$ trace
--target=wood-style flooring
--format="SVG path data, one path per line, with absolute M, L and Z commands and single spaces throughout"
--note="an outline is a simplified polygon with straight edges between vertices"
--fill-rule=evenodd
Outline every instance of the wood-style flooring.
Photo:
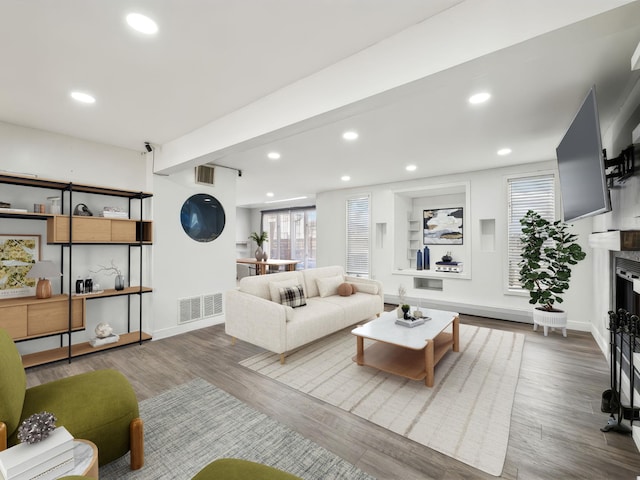
M 116 368 L 130 379 L 140 401 L 197 377 L 201 377 L 250 405 L 283 423 L 379 479 L 480 479 L 495 478 L 332 406 L 288 388 L 238 365 L 239 361 L 261 351 L 258 347 L 239 341 L 233 347 L 221 324 L 165 339 L 99 353 L 65 362 L 27 369 L 28 385 L 32 386 L 69 375 L 102 368 Z M 526 335 L 521 372 L 514 402 L 508 451 L 502 479 L 635 479 L 640 473 L 640 456 L 630 436 L 599 431 L 607 422 L 608 415 L 600 411 L 601 394 L 609 385 L 608 363 L 589 333 L 569 331 L 567 339 L 555 331 L 544 337 L 541 331 L 533 332 L 531 325 L 461 315 L 462 323 L 521 332 Z

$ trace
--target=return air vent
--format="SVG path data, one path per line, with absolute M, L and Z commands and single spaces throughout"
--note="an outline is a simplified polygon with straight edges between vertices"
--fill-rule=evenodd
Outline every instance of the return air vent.
M 203 295 L 203 317 L 208 317 L 220 315 L 223 313 L 222 308 L 222 293 Z
M 223 313 L 222 302 L 222 293 L 216 293 L 199 296 L 179 299 L 179 314 L 178 323 L 182 324 L 209 317 L 220 315 Z
M 209 165 L 203 165 L 195 167 L 195 183 L 204 185 L 208 185 L 210 186 L 214 185 L 214 167 Z
M 179 305 L 179 316 L 178 323 L 181 324 L 201 319 L 202 317 L 202 300 L 200 296 L 196 297 L 178 299 Z

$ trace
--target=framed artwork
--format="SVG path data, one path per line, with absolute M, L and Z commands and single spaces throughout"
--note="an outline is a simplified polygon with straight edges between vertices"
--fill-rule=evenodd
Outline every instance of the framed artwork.
M 40 235 L 0 234 L 0 298 L 31 296 L 35 295 L 35 290 L 37 279 L 33 278 L 25 278 L 35 262 L 40 261 Z
M 426 245 L 463 245 L 463 207 L 456 208 L 447 208 L 423 210 L 423 243 Z

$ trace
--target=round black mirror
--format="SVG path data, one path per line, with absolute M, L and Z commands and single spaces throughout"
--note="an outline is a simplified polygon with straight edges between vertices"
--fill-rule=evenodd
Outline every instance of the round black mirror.
M 180 218 L 182 226 L 186 234 L 195 241 L 202 242 L 209 242 L 215 240 L 222 232 L 224 228 L 226 219 L 224 210 L 220 202 L 213 196 L 206 194 L 195 194 L 185 201 L 181 209 Z

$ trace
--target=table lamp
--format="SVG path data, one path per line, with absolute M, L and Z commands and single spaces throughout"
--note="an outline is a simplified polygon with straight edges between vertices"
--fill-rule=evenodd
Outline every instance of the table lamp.
M 61 276 L 60 272 L 56 265 L 51 261 L 39 261 L 35 263 L 26 276 L 26 278 L 39 278 L 36 288 L 36 298 L 41 299 L 50 298 L 52 294 L 52 288 L 49 278 Z

